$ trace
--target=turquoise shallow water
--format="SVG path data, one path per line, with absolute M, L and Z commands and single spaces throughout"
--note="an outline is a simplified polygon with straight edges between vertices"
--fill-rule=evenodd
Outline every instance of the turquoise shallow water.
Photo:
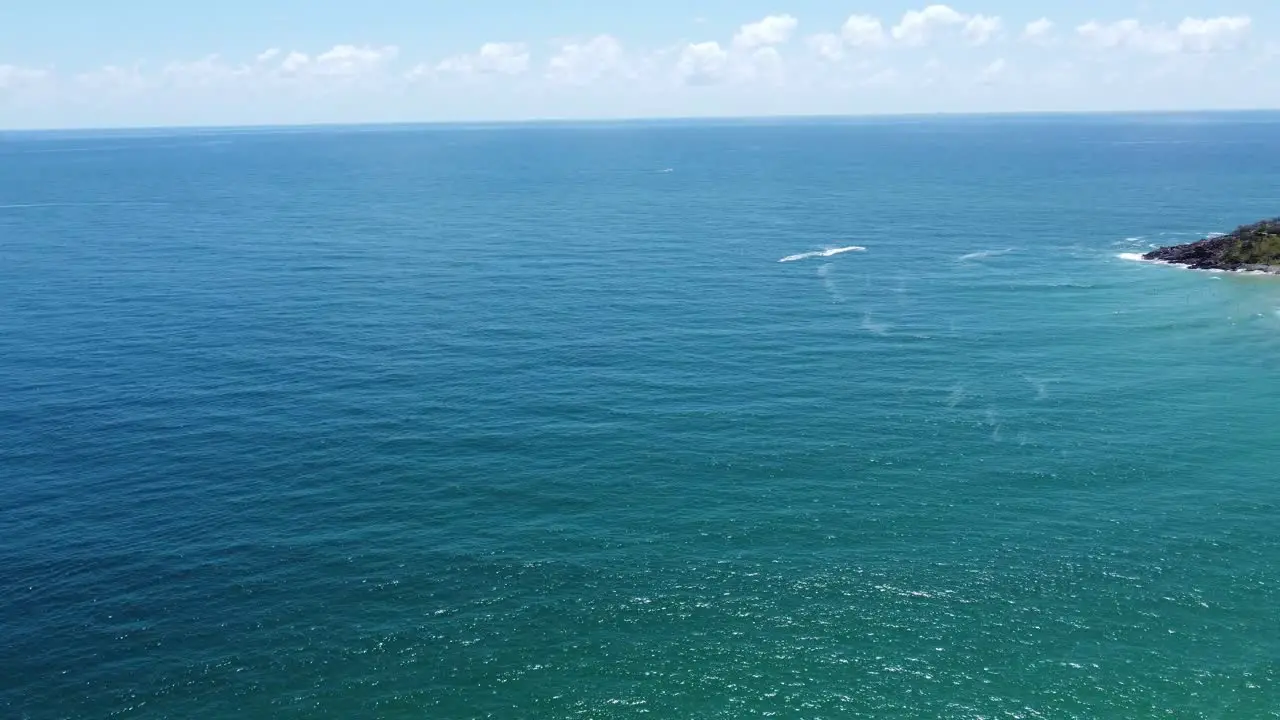
M 1280 115 L 1191 115 L 5 135 L 0 149 L 0 716 L 17 718 L 356 717 L 877 717 L 999 718 L 1275 717 L 1280 707 L 1280 538 L 1277 534 L 1280 278 L 1193 273 L 1117 257 L 1280 213 Z M 779 263 L 781 257 L 852 244 L 867 250 Z

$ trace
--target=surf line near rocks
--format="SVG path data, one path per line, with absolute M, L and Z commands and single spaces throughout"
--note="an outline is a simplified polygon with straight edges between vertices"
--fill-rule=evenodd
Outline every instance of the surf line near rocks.
M 850 252 L 865 252 L 867 248 L 860 246 L 847 246 L 818 251 L 806 252 L 788 256 L 781 258 L 778 262 L 783 263 L 794 262 L 812 258 L 829 257 Z
M 1248 272 L 1271 274 L 1280 274 L 1280 217 L 1240 227 L 1230 233 L 1212 235 L 1196 242 L 1160 248 L 1144 254 L 1124 253 L 1120 255 L 1121 259 L 1163 263 L 1182 266 L 1197 270 Z

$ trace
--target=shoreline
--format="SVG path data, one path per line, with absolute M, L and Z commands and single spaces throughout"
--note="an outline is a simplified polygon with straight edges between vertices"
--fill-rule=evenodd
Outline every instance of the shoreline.
M 1262 276 L 1280 276 L 1280 265 L 1252 265 L 1235 268 L 1199 267 L 1193 264 L 1147 257 L 1147 254 L 1139 253 L 1120 253 L 1116 256 L 1122 260 L 1147 264 L 1163 265 L 1191 271 L 1220 274 L 1232 274 Z
M 1213 234 L 1198 241 L 1155 249 L 1142 255 L 1143 260 L 1183 266 L 1190 269 L 1275 275 L 1280 274 L 1280 217 L 1242 226 L 1227 234 Z

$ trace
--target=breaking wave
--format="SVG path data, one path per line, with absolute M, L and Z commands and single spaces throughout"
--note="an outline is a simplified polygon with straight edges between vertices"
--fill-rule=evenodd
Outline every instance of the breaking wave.
M 785 263 L 820 257 L 830 257 L 841 254 L 851 252 L 861 252 L 866 251 L 866 247 L 856 246 L 849 246 L 845 247 L 833 248 L 825 250 L 809 252 L 792 255 L 781 258 L 778 262 Z
M 958 258 L 958 262 L 963 262 L 1005 255 L 1016 251 L 1012 248 L 1002 250 L 992 250 L 975 252 L 963 255 Z

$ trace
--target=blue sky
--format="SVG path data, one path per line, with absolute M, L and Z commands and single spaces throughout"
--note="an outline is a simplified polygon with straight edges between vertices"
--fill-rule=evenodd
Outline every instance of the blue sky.
M 948 2 L 789 0 L 649 0 L 640 3 L 492 0 L 447 3 L 404 0 L 322 3 L 294 0 L 231 0 L 200 4 L 154 0 L 14 2 L 0 9 L 0 127 L 69 127 L 736 115 L 1249 108 L 1280 108 L 1280 40 L 1280 4 L 1269 0 L 1045 1 L 975 0 Z

